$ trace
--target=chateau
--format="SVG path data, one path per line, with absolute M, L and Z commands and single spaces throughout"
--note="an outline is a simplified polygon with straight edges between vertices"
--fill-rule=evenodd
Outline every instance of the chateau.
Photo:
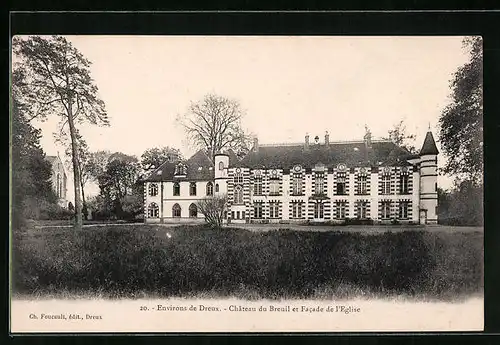
M 204 216 L 198 210 L 197 201 L 208 196 L 227 195 L 227 208 L 225 212 L 225 220 L 230 223 L 344 222 L 353 218 L 371 220 L 377 223 L 388 223 L 396 221 L 402 223 L 437 224 L 437 159 L 438 151 L 430 129 L 419 153 L 415 155 L 387 140 L 372 140 L 369 130 L 360 141 L 331 142 L 327 132 L 322 141 L 317 135 L 312 142 L 307 134 L 303 143 L 260 145 L 256 138 L 250 152 L 240 160 L 231 150 L 216 155 L 214 162 L 201 150 L 184 162 L 166 162 L 151 173 L 145 180 L 145 221 L 149 223 L 160 222 L 181 222 L 204 221 Z

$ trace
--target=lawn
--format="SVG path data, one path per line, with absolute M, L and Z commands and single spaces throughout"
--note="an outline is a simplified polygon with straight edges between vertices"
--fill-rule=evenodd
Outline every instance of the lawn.
M 341 298 L 406 296 L 412 298 L 448 300 L 483 293 L 483 234 L 479 231 L 456 232 L 446 231 L 413 231 L 379 232 L 370 236 L 362 232 L 326 231 L 301 231 L 286 229 L 276 229 L 263 232 L 229 228 L 214 230 L 199 226 L 169 227 L 136 225 L 118 226 L 87 227 L 78 232 L 68 228 L 47 228 L 16 232 L 13 238 L 13 292 L 25 296 L 100 296 L 112 298 L 167 297 L 192 297 L 215 298 L 234 297 L 247 299 L 314 298 Z

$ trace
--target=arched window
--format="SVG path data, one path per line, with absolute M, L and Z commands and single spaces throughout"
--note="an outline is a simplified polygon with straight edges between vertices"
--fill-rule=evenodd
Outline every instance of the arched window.
M 175 196 L 179 196 L 180 194 L 180 186 L 179 182 L 175 182 L 173 185 L 173 195 Z
M 189 217 L 192 217 L 196 218 L 197 216 L 197 207 L 193 202 L 189 207 Z
M 173 217 L 179 218 L 180 216 L 181 218 L 181 209 L 180 205 L 176 203 L 176 204 L 173 205 L 172 209 L 172 213 Z
M 208 196 L 212 196 L 213 194 L 213 186 L 212 182 L 208 182 L 206 188 L 206 195 Z
M 221 160 L 221 162 L 219 162 L 219 170 L 223 170 L 224 168 L 224 164 Z
M 190 185 L 190 196 L 196 196 L 196 184 L 195 182 L 191 182 Z
M 148 217 L 151 218 L 158 218 L 159 216 L 159 208 L 157 204 L 153 202 L 148 207 Z
M 234 190 L 234 203 L 237 204 L 243 204 L 243 190 L 241 186 L 239 185 L 237 185 Z
M 56 196 L 59 197 L 60 197 L 60 175 L 61 174 L 57 173 L 56 178 L 57 182 L 56 183 Z
M 219 184 L 216 184 L 215 188 L 215 192 L 219 192 Z
M 153 183 L 149 185 L 149 195 L 152 196 L 157 196 L 158 192 L 158 185 L 155 183 Z

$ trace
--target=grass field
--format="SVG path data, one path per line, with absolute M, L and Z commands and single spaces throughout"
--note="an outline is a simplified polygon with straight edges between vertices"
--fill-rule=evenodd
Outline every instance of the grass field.
M 17 232 L 13 238 L 13 292 L 22 296 L 101 296 L 107 298 L 178 297 L 222 298 L 231 297 L 250 299 L 310 298 L 407 297 L 422 299 L 450 300 L 483 293 L 483 235 L 481 231 L 421 231 L 371 232 L 371 227 L 357 231 L 302 231 L 285 229 L 261 231 L 228 228 L 213 230 L 200 226 L 169 227 L 136 225 L 116 226 L 108 225 L 75 231 L 70 228 L 46 228 Z

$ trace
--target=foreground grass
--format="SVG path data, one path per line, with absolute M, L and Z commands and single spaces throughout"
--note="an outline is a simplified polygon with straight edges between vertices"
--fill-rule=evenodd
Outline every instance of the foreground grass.
M 139 226 L 89 228 L 78 231 L 71 229 L 49 228 L 17 233 L 13 239 L 13 289 L 16 296 L 49 297 L 142 298 L 181 297 L 195 298 L 290 299 L 313 298 L 317 299 L 388 298 L 396 296 L 407 298 L 449 300 L 482 293 L 483 284 L 483 233 L 438 233 L 419 231 L 412 232 L 384 233 L 368 236 L 358 233 L 328 232 L 309 232 L 286 230 L 255 232 L 239 229 L 209 230 L 202 226 L 170 228 Z

